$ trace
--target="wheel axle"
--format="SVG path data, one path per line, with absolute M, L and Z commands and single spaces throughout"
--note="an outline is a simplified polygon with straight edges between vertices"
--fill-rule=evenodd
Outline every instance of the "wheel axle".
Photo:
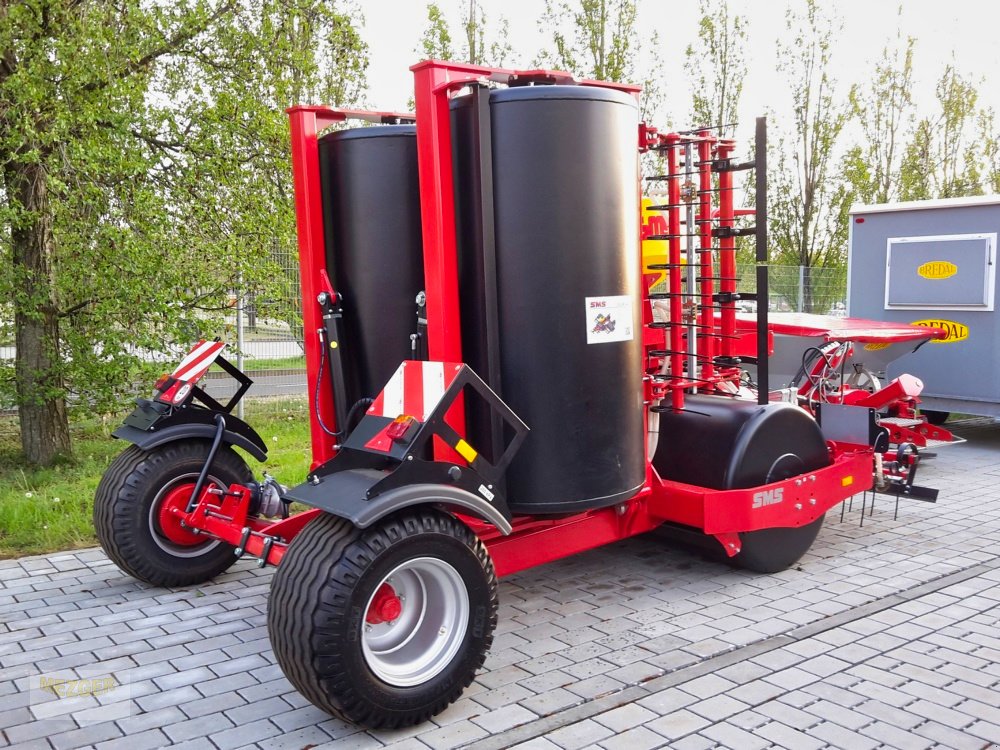
M 392 587 L 387 583 L 383 583 L 376 592 L 366 614 L 366 622 L 372 625 L 395 621 L 402 613 L 402 602 Z

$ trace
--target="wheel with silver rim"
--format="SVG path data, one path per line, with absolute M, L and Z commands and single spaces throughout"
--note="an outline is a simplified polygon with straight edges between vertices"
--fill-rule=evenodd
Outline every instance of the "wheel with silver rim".
M 396 728 L 426 721 L 458 698 L 483 663 L 496 624 L 497 586 L 492 563 L 482 543 L 465 525 L 450 515 L 434 509 L 409 509 L 392 515 L 364 530 L 345 520 L 327 514 L 316 519 L 292 541 L 272 582 L 267 624 L 275 657 L 289 680 L 310 702 L 343 719 L 374 728 Z
M 365 661 L 375 676 L 388 684 L 398 687 L 419 685 L 435 677 L 454 659 L 464 640 L 469 621 L 469 597 L 462 577 L 452 565 L 440 559 L 424 557 L 406 561 L 399 565 L 379 584 L 366 605 L 362 648 Z
M 183 525 L 173 511 L 186 508 L 198 476 L 208 456 L 209 444 L 205 441 L 190 440 L 169 443 L 149 451 L 131 445 L 115 459 L 104 474 L 95 495 L 93 519 L 97 536 L 104 551 L 125 572 L 142 581 L 159 586 L 185 586 L 207 581 L 229 568 L 236 560 L 232 546 L 213 538 L 198 534 Z M 252 480 L 252 474 L 244 461 L 228 446 L 217 451 L 209 479 L 217 485 L 226 487 L 234 483 L 245 484 Z

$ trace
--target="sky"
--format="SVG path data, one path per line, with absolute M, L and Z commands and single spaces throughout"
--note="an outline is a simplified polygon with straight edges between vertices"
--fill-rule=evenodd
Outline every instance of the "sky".
M 959 71 L 977 83 L 982 103 L 1000 109 L 1000 53 L 1000 3 L 975 0 L 819 0 L 825 8 L 834 8 L 845 24 L 835 48 L 831 72 L 844 96 L 852 83 L 860 83 L 869 75 L 885 44 L 898 33 L 916 38 L 914 61 L 915 92 L 918 108 L 931 111 L 935 81 L 952 58 Z M 404 110 L 412 90 L 412 75 L 407 68 L 419 59 L 416 49 L 426 24 L 426 4 L 420 0 L 359 0 L 366 19 L 365 37 L 370 46 L 369 105 L 378 110 Z M 788 5 L 802 9 L 805 0 L 729 0 L 730 12 L 749 17 L 747 72 L 740 116 L 741 134 L 749 136 L 755 116 L 772 112 L 772 119 L 780 120 L 791 110 L 786 85 L 776 70 L 776 41 L 787 36 L 784 17 Z M 639 22 L 644 28 L 655 27 L 660 33 L 659 53 L 664 62 L 667 115 L 675 129 L 688 127 L 686 112 L 692 95 L 683 70 L 684 49 L 697 38 L 698 4 L 695 0 L 639 0 Z M 490 22 L 502 14 L 508 20 L 515 59 L 511 67 L 527 68 L 547 39 L 537 26 L 544 4 L 541 0 L 479 0 Z M 452 25 L 455 38 L 463 0 L 437 0 Z M 902 17 L 896 14 L 902 4 Z

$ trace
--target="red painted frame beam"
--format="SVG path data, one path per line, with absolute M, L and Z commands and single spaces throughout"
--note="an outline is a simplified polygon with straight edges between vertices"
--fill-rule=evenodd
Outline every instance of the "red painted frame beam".
M 319 376 L 320 344 L 317 333 L 323 326 L 317 297 L 322 292 L 331 292 L 327 275 L 326 256 L 318 147 L 319 133 L 333 124 L 351 119 L 373 122 L 412 120 L 413 114 L 338 109 L 322 106 L 299 106 L 286 109 L 290 122 L 292 161 L 302 297 L 303 326 L 309 401 L 312 469 L 332 458 L 336 452 L 334 439 L 321 428 L 318 414 L 335 432 L 337 428 L 333 405 L 333 395 L 329 388 L 320 388 L 317 395 L 316 382 Z
M 463 518 L 487 545 L 498 576 L 504 576 L 650 531 L 667 522 L 678 523 L 717 537 L 730 556 L 739 552 L 739 533 L 775 527 L 799 527 L 814 521 L 834 506 L 855 494 L 872 487 L 872 458 L 869 450 L 841 453 L 831 465 L 802 476 L 748 489 L 714 490 L 654 478 L 652 486 L 645 488 L 627 502 L 565 518 L 549 519 L 534 517 L 515 518 L 511 535 L 502 536 L 495 528 L 474 519 Z

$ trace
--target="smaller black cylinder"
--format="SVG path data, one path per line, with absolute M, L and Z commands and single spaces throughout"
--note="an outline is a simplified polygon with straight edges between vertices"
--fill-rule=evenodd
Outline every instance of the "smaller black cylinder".
M 423 288 L 423 262 L 415 126 L 403 125 L 358 128 L 333 132 L 319 139 L 319 145 L 327 266 L 335 290 L 343 296 L 344 320 L 342 349 L 349 406 L 361 398 L 376 396 L 402 361 L 411 357 L 410 335 L 416 331 L 416 296 Z

